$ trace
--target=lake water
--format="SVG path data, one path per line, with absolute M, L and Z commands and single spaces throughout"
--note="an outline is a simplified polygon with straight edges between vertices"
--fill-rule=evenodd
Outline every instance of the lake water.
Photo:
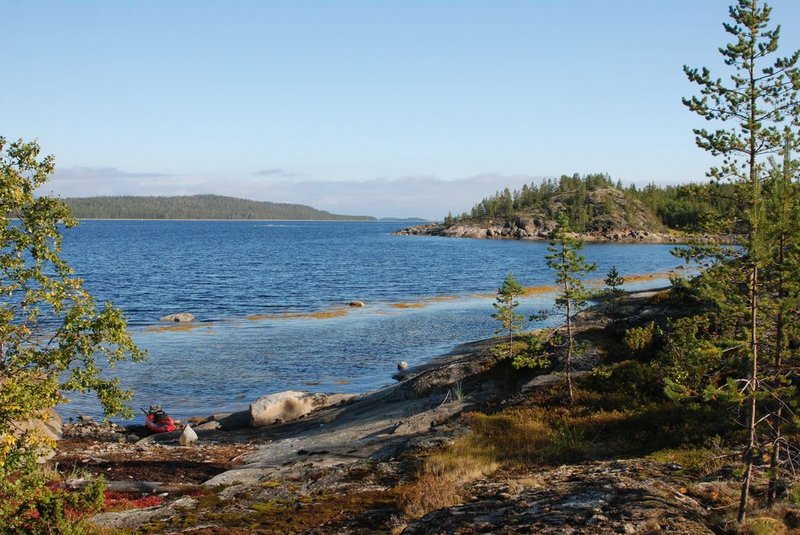
M 78 228 L 65 231 L 64 255 L 98 301 L 112 301 L 126 312 L 135 341 L 149 352 L 149 360 L 142 364 L 124 364 L 116 369 L 126 387 L 135 390 L 134 407 L 158 403 L 177 417 L 238 410 L 263 394 L 289 389 L 329 392 L 363 392 L 391 382 L 398 360 L 419 364 L 464 342 L 491 337 L 497 326 L 491 315 L 494 292 L 510 270 L 526 286 L 550 285 L 553 278 L 544 261 L 546 242 L 457 239 L 390 235 L 403 223 L 361 222 L 139 221 L 84 221 Z M 592 278 L 602 279 L 613 264 L 625 276 L 664 272 L 679 265 L 670 245 L 588 244 L 584 252 L 599 268 Z M 98 407 L 93 400 L 79 397 L 60 409 L 63 415 L 98 414 Z M 160 317 L 173 312 L 191 312 L 198 320 L 189 328 L 159 322 Z M 552 304 L 552 295 L 542 294 L 522 300 L 521 311 L 527 315 Z M 628 285 L 633 288 L 665 284 L 664 278 Z M 347 303 L 356 300 L 366 303 L 364 308 L 350 308 Z

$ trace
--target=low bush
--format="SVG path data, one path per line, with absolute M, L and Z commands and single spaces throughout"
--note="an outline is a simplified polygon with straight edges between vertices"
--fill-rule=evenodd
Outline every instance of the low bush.
M 85 517 L 102 509 L 104 504 L 105 481 L 101 478 L 95 479 L 83 489 L 72 491 L 63 489 L 56 473 L 42 466 L 38 466 L 25 473 L 14 476 L 5 481 L 4 488 L 13 490 L 10 494 L 0 495 L 0 524 L 3 528 L 3 533 L 16 534 L 46 534 L 57 533 L 67 535 L 73 534 L 78 535 L 93 533 L 94 529 L 82 522 Z
M 630 354 L 635 357 L 642 357 L 653 348 L 657 331 L 656 324 L 652 321 L 643 326 L 631 328 L 626 331 L 623 338 L 623 344 Z

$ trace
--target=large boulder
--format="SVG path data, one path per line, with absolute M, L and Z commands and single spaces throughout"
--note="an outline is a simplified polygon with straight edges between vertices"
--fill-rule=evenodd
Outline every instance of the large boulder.
M 193 314 L 184 312 L 182 313 L 176 313 L 167 315 L 160 318 L 160 321 L 165 322 L 169 322 L 188 323 L 194 321 L 195 318 Z
M 63 433 L 62 420 L 60 416 L 52 407 L 48 412 L 47 418 L 42 420 L 37 421 L 36 425 L 50 438 L 57 441 L 62 439 Z
M 62 419 L 53 408 L 47 410 L 46 418 L 18 422 L 14 422 L 17 430 L 16 433 L 22 433 L 26 431 L 32 431 L 53 441 L 57 441 L 63 439 Z M 38 458 L 38 462 L 44 462 L 55 456 L 55 452 L 51 447 L 46 447 L 41 451 L 42 455 Z
M 296 391 L 285 391 L 263 396 L 250 404 L 249 409 L 250 423 L 251 427 L 257 427 L 293 421 L 303 417 L 316 410 L 344 401 L 353 396 L 343 394 L 329 395 L 317 393 L 311 393 Z

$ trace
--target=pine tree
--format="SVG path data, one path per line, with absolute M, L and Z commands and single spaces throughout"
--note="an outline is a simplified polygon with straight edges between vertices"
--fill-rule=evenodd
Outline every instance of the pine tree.
M 728 82 L 713 78 L 709 70 L 683 67 L 688 79 L 699 86 L 701 96 L 682 100 L 688 108 L 707 120 L 721 122 L 726 127 L 713 131 L 698 129 L 694 130 L 698 146 L 723 159 L 720 166 L 711 168 L 708 174 L 713 180 L 722 181 L 729 180 L 736 184 L 740 203 L 737 225 L 742 235 L 742 250 L 737 262 L 738 269 L 728 270 L 727 276 L 745 275 L 738 281 L 747 293 L 739 292 L 740 301 L 733 308 L 747 337 L 745 357 L 749 363 L 749 373 L 745 380 L 748 438 L 743 456 L 744 472 L 737 518 L 740 523 L 745 521 L 754 461 L 758 453 L 758 401 L 760 389 L 760 354 L 763 313 L 762 308 L 763 284 L 761 273 L 767 262 L 763 184 L 767 175 L 765 158 L 780 149 L 782 142 L 780 123 L 798 118 L 797 92 L 800 87 L 800 73 L 796 67 L 800 51 L 788 58 L 780 58 L 770 63 L 767 58 L 777 51 L 780 28 L 768 29 L 771 8 L 758 0 L 740 0 L 728 10 L 733 23 L 723 23 L 724 28 L 733 38 L 733 42 L 720 49 L 726 64 L 733 71 Z M 728 286 L 736 287 L 735 282 L 727 280 Z
M 780 161 L 771 159 L 769 178 L 765 186 L 767 212 L 771 215 L 767 229 L 767 237 L 769 246 L 766 269 L 767 293 L 771 298 L 767 305 L 768 329 L 772 334 L 771 352 L 773 361 L 769 364 L 768 382 L 774 400 L 772 412 L 769 416 L 772 435 L 769 453 L 770 457 L 770 477 L 767 502 L 770 507 L 774 504 L 780 479 L 786 442 L 784 431 L 786 400 L 794 397 L 796 393 L 790 378 L 792 364 L 796 362 L 797 350 L 789 344 L 789 337 L 800 333 L 800 323 L 796 312 L 800 307 L 800 281 L 797 275 L 800 269 L 800 192 L 796 181 L 800 176 L 800 162 L 792 156 L 798 147 L 798 139 L 787 127 L 784 131 L 784 144 Z
M 518 297 L 523 294 L 524 289 L 514 277 L 510 271 L 508 275 L 498 290 L 495 303 L 493 305 L 496 311 L 492 316 L 500 322 L 501 326 L 496 330 L 496 334 L 507 333 L 508 337 L 508 357 L 513 359 L 514 351 L 514 334 L 522 330 L 522 322 L 524 318 L 521 314 L 517 313 L 516 309 L 519 305 Z
M 616 266 L 614 264 L 608 272 L 605 279 L 606 293 L 612 296 L 618 296 L 623 292 L 621 288 L 624 284 L 625 280 L 619 273 Z
M 583 248 L 583 241 L 575 237 L 571 234 L 567 216 L 562 213 L 559 217 L 557 226 L 551 236 L 551 240 L 547 249 L 549 253 L 545 258 L 548 266 L 555 272 L 556 282 L 559 289 L 555 302 L 555 309 L 565 316 L 566 344 L 565 372 L 567 380 L 570 402 L 574 402 L 574 390 L 572 381 L 573 359 L 576 351 L 573 327 L 573 316 L 584 307 L 590 295 L 583 282 L 585 275 L 596 270 L 596 264 L 588 263 L 583 255 L 578 252 Z

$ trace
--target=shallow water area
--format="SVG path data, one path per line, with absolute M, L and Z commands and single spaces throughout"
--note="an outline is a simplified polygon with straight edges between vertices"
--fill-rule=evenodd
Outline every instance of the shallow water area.
M 133 407 L 158 403 L 177 418 L 238 410 L 263 394 L 289 389 L 331 392 L 364 392 L 391 382 L 398 360 L 419 364 L 462 343 L 492 336 L 498 323 L 491 318 L 494 293 L 509 271 L 530 290 L 519 309 L 525 316 L 553 305 L 548 290 L 553 278 L 545 264 L 546 242 L 453 239 L 391 235 L 402 223 L 171 221 L 87 221 L 65 235 L 65 255 L 99 301 L 111 300 L 126 311 L 135 341 L 151 355 L 147 363 L 123 364 L 116 369 L 125 386 L 135 391 Z M 668 284 L 664 274 L 681 263 L 670 254 L 671 245 L 587 244 L 586 257 L 599 265 L 589 279 L 602 279 L 613 264 L 624 275 L 659 273 L 656 279 L 634 282 L 631 287 L 656 287 Z M 99 414 L 95 401 L 75 396 L 73 403 L 61 407 L 62 415 Z M 161 324 L 157 318 L 172 312 L 192 312 L 198 320 L 190 325 Z M 353 300 L 364 301 L 364 308 L 347 306 Z

